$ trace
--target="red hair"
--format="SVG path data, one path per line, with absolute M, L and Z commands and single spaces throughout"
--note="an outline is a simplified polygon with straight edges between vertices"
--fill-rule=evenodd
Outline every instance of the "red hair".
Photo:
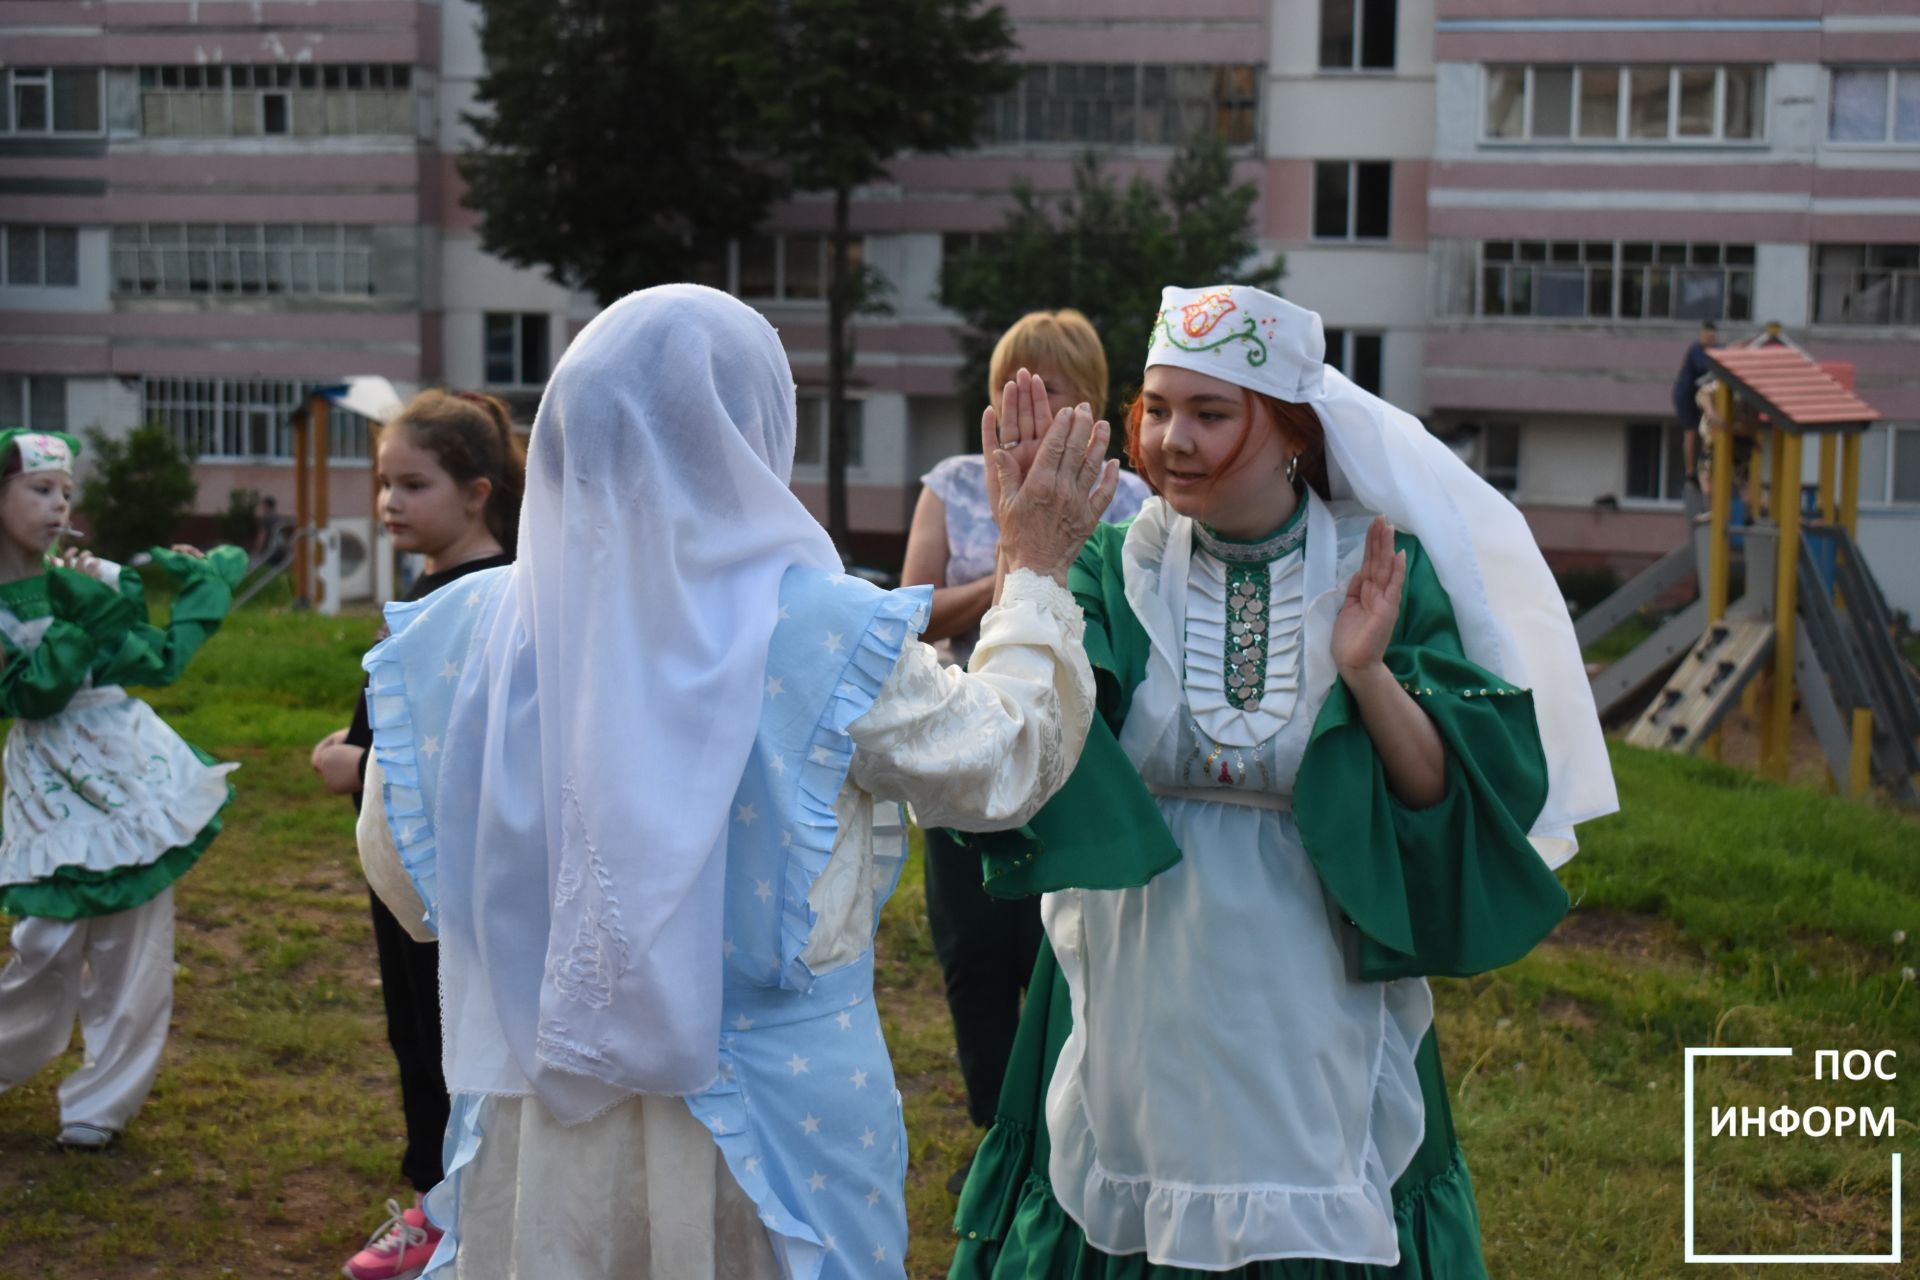
M 1255 419 L 1254 404 L 1264 405 L 1283 440 L 1299 458 L 1298 476 L 1325 499 L 1330 497 L 1323 424 L 1311 406 L 1286 401 L 1242 388 L 1243 404 L 1247 413 L 1247 423 L 1220 471 L 1221 475 L 1235 469 L 1252 436 Z M 1144 402 L 1144 392 L 1128 403 L 1125 416 L 1125 448 L 1128 461 L 1157 494 L 1161 491 L 1159 459 L 1147 457 L 1141 443 Z

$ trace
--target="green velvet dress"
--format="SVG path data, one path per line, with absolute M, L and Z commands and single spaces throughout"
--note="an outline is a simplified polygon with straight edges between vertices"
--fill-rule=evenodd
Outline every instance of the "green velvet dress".
M 1530 697 L 1465 659 L 1447 596 L 1417 540 L 1401 535 L 1409 571 L 1387 665 L 1437 726 L 1446 754 L 1446 790 L 1439 803 L 1414 811 L 1396 800 L 1346 686 L 1323 674 L 1315 688 L 1313 654 L 1296 659 L 1296 716 L 1292 782 L 1260 776 L 1254 754 L 1216 748 L 1201 766 L 1206 780 L 1285 792 L 1290 813 L 1275 818 L 1303 850 L 1346 967 L 1329 985 L 1424 993 L 1424 976 L 1480 973 L 1523 956 L 1565 914 L 1567 897 L 1526 837 L 1546 794 L 1546 771 Z M 1215 1242 L 1247 1260 L 1233 1266 L 1158 1265 L 1151 1260 L 1174 1235 L 1147 1230 L 1148 1248 L 1108 1253 L 1094 1247 L 1055 1191 L 1056 1141 L 1085 1142 L 1049 1129 L 1049 1091 L 1074 1025 L 1075 999 L 1060 959 L 1101 947 L 1083 920 L 1062 951 L 1043 950 L 1031 985 L 994 1124 L 976 1158 L 956 1215 L 957 1249 L 951 1275 L 978 1280 L 1194 1280 L 1226 1274 L 1258 1280 L 1460 1280 L 1485 1276 L 1473 1188 L 1453 1128 L 1437 1042 L 1430 1030 L 1411 1046 L 1401 1106 L 1421 1123 L 1395 1154 L 1390 1193 L 1376 1202 L 1374 1262 L 1287 1255 L 1285 1231 L 1254 1216 L 1243 1222 L 1276 1238 Z M 1231 852 L 1183 845 L 1173 832 L 1195 830 L 1186 816 L 1206 799 L 1148 785 L 1121 742 L 1155 657 L 1152 631 L 1185 651 L 1172 660 L 1183 690 L 1197 687 L 1196 612 L 1180 627 L 1141 618 L 1127 596 L 1126 526 L 1103 526 L 1089 542 L 1069 580 L 1088 620 L 1085 642 L 1099 684 L 1100 710 L 1082 760 L 1065 789 L 1022 831 L 966 838 L 982 853 L 988 889 L 1005 897 L 1047 892 L 1053 942 L 1081 912 L 1054 909 L 1064 899 L 1086 904 L 1171 880 L 1181 866 Z M 1313 536 L 1338 542 L 1298 598 L 1304 641 L 1322 642 L 1341 593 L 1327 590 L 1331 573 L 1344 585 L 1366 514 L 1316 505 Z M 1128 1051 L 1103 1051 L 1095 1033 L 1085 1059 L 1138 1092 L 1141 1116 L 1181 1104 L 1185 1086 L 1174 1073 L 1139 1073 Z M 1283 648 L 1277 633 L 1268 647 L 1228 649 L 1226 668 L 1247 703 Z M 1215 1072 L 1206 1028 L 1167 1025 L 1197 1080 Z M 1260 1114 L 1234 1116 L 1253 1144 L 1267 1129 Z M 1189 976 L 1181 996 L 1204 1004 L 1211 980 Z M 1167 540 L 1166 558 L 1189 554 L 1192 534 Z M 1267 640 L 1261 629 L 1235 628 L 1233 646 Z M 1183 937 L 1206 937 L 1210 920 L 1195 915 Z M 1253 589 L 1229 584 L 1229 603 L 1247 604 Z M 1140 521 L 1180 522 L 1151 503 Z M 1077 1180 L 1086 1163 L 1069 1151 L 1065 1163 Z M 1282 611 L 1279 595 L 1246 608 Z M 1370 1065 L 1356 1060 L 1347 1073 L 1364 1079 Z M 1216 1155 L 1184 1153 L 1203 1169 Z M 1157 1038 L 1134 1028 L 1134 1045 Z
M 226 616 L 246 560 L 239 548 L 220 547 L 203 560 L 157 549 L 153 558 L 180 583 L 167 626 L 151 625 L 140 575 L 121 569 L 113 585 L 63 568 L 0 585 L 0 712 L 15 719 L 7 743 L 4 818 L 0 826 L 0 910 L 10 915 L 70 920 L 130 910 L 156 897 L 193 865 L 221 829 L 220 813 L 231 795 L 224 766 L 184 742 L 122 685 L 164 686 L 175 681 Z

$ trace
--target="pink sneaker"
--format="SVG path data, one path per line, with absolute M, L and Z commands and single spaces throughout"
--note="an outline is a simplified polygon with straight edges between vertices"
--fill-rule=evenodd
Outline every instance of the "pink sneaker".
M 444 1233 L 428 1221 L 416 1198 L 416 1203 L 403 1211 L 396 1200 L 390 1199 L 385 1204 L 390 1217 L 369 1239 L 368 1244 L 345 1264 L 341 1272 L 349 1280 L 415 1280 L 420 1276 Z

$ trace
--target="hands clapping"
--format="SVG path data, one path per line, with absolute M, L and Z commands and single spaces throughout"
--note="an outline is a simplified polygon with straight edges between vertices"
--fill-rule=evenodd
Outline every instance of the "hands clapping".
M 1024 371 L 1006 387 L 1000 412 L 989 408 L 982 417 L 982 443 L 987 462 L 987 493 L 1001 535 L 1000 550 L 1008 570 L 1024 568 L 1064 584 L 1067 571 L 1113 498 L 1118 486 L 1118 462 L 1105 459 L 1111 429 L 1107 421 L 1094 421 L 1088 404 L 1058 410 L 1046 426 L 1049 407 L 1043 382 Z M 1030 463 L 1021 458 L 1031 444 Z

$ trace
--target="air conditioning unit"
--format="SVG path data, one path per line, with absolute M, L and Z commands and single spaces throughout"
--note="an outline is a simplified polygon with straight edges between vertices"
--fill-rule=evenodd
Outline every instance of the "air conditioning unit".
M 372 561 L 369 549 L 372 530 L 371 519 L 367 517 L 332 519 L 329 527 L 337 534 L 340 555 L 339 576 L 341 599 L 346 600 L 365 600 L 371 598 L 373 591 Z

